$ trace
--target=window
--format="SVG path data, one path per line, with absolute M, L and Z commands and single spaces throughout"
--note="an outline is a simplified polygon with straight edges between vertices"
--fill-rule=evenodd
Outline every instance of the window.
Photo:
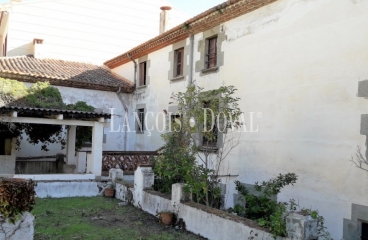
M 212 129 L 212 132 L 206 136 L 204 133 L 202 141 L 202 147 L 206 147 L 215 148 L 217 147 L 218 133 L 218 129 L 216 121 L 216 119 L 213 119 L 214 125 Z M 207 101 L 203 103 L 204 108 L 211 108 L 211 104 L 213 108 L 214 102 L 212 101 Z M 211 116 L 212 118 L 210 111 L 207 111 L 208 116 L 207 117 L 207 118 L 209 122 L 207 125 L 207 128 L 212 128 L 211 127 Z M 207 129 L 209 130 L 211 129 Z
M 145 126 L 144 120 L 145 116 L 144 112 L 144 108 L 140 108 L 142 109 L 138 109 L 137 112 L 138 118 L 136 124 L 137 122 L 136 127 L 136 132 L 139 133 L 143 133 L 144 131 L 144 124 Z
M 368 240 L 368 223 L 366 223 L 362 222 L 362 227 L 361 236 L 361 240 Z
M 207 39 L 207 47 L 208 45 L 207 53 L 206 57 L 207 55 L 206 67 L 207 69 L 212 68 L 217 66 L 217 36 Z
M 182 48 L 175 51 L 174 72 L 174 77 L 184 76 L 183 75 L 183 68 L 184 52 L 184 48 Z
M 139 86 L 146 86 L 147 74 L 147 62 L 143 62 L 139 64 Z

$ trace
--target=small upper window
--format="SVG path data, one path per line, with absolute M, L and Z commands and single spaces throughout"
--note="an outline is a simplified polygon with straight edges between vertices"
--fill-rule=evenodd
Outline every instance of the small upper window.
M 206 67 L 207 69 L 212 68 L 217 66 L 217 36 L 207 39 L 208 50 L 207 51 L 207 58 Z
M 144 108 L 142 108 L 137 110 L 138 119 L 136 120 L 138 120 L 136 126 L 136 132 L 141 133 L 145 132 L 144 131 L 144 126 L 145 122 L 144 124 L 145 115 Z
M 174 77 L 184 76 L 183 75 L 183 68 L 184 52 L 184 48 L 182 48 L 175 51 L 175 58 Z
M 143 62 L 139 64 L 139 86 L 144 86 L 146 85 L 147 73 L 147 65 L 146 63 L 148 62 Z

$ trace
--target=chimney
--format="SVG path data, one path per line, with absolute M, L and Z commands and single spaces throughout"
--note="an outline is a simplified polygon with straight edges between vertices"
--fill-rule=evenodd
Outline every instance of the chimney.
M 39 39 L 35 38 L 33 41 L 33 56 L 36 58 L 43 58 L 44 50 L 43 39 Z
M 168 26 L 170 18 L 169 12 L 171 9 L 171 7 L 169 6 L 162 6 L 160 9 L 163 11 L 160 14 L 160 23 L 159 34 L 161 34 L 167 31 L 168 30 Z

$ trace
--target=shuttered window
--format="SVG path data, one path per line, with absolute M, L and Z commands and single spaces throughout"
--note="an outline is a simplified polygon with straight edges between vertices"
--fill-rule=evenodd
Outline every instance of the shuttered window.
M 143 62 L 139 64 L 139 86 L 144 86 L 146 85 L 147 71 L 146 65 L 147 66 L 146 62 Z
M 174 77 L 184 76 L 183 75 L 183 68 L 184 52 L 184 48 L 182 48 L 175 51 L 175 68 Z
M 215 37 L 209 38 L 207 41 L 208 46 L 207 57 L 206 67 L 209 69 L 217 66 L 217 36 Z

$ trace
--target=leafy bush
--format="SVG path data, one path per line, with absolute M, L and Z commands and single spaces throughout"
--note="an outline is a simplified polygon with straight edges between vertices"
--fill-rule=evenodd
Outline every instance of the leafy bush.
M 286 224 L 285 220 L 289 212 L 295 212 L 298 206 L 293 198 L 288 201 L 290 202 L 278 202 L 270 198 L 275 195 L 281 192 L 281 189 L 288 185 L 296 183 L 297 177 L 296 173 L 288 173 L 286 174 L 281 174 L 277 177 L 261 183 L 256 182 L 254 189 L 258 192 L 257 196 L 250 194 L 248 189 L 238 181 L 235 181 L 236 189 L 242 195 L 240 199 L 244 203 L 235 205 L 234 209 L 230 209 L 230 211 L 235 213 L 240 216 L 257 221 L 260 226 L 268 228 L 275 238 L 278 236 L 287 237 Z M 318 214 L 318 211 L 314 211 L 310 209 L 302 209 L 301 211 L 310 214 L 312 218 L 317 219 L 318 235 L 318 239 L 328 240 L 332 240 L 330 234 L 324 224 L 324 218 Z
M 14 179 L 0 178 L 0 217 L 7 219 L 13 223 L 17 220 L 18 216 L 23 213 L 32 210 L 35 203 L 35 189 L 34 191 L 35 183 L 31 179 L 22 181 L 18 181 Z
M 274 237 L 279 236 L 287 236 L 285 218 L 285 214 L 288 203 L 280 203 L 271 199 L 271 197 L 280 193 L 281 189 L 286 186 L 295 183 L 298 177 L 293 173 L 281 174 L 279 176 L 268 181 L 260 183 L 256 182 L 255 185 L 255 190 L 260 194 L 257 196 L 250 194 L 248 189 L 238 181 L 235 180 L 236 190 L 242 195 L 240 199 L 244 201 L 243 205 L 237 204 L 234 208 L 234 212 L 241 216 L 257 221 L 260 226 L 269 228 Z

